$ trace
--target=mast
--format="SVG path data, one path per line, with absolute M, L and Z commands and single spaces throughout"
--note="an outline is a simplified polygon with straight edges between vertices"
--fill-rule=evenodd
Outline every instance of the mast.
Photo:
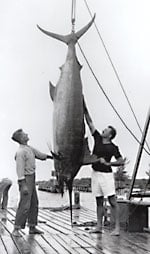
M 146 137 L 150 121 L 150 109 L 149 107 L 147 118 L 145 124 L 145 125 L 142 136 L 141 141 L 138 152 L 136 162 L 135 164 L 133 173 L 132 178 L 131 185 L 129 190 L 128 199 L 130 200 L 132 196 L 132 192 L 136 177 L 138 169 L 140 162 L 141 157 L 142 155 L 144 144 Z

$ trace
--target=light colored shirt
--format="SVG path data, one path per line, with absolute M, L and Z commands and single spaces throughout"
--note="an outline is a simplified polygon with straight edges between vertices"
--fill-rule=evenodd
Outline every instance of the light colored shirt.
M 35 159 L 46 160 L 47 158 L 47 154 L 42 153 L 34 148 L 30 146 L 21 144 L 19 147 L 18 151 L 17 151 L 15 156 L 16 164 L 16 168 L 18 179 L 19 180 L 20 180 L 24 179 L 26 175 L 30 175 L 34 173 L 35 173 L 36 164 L 35 163 Z

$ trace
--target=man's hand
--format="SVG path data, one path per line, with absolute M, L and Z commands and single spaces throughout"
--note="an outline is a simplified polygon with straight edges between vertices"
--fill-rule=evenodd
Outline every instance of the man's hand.
M 23 195 L 28 195 L 29 193 L 29 192 L 28 188 L 26 184 L 24 184 L 21 188 L 21 193 L 22 191 Z
M 25 185 L 23 186 L 21 192 L 22 190 L 23 195 L 28 195 L 29 193 L 28 187 Z
M 64 158 L 64 157 L 59 151 L 57 154 L 51 151 L 51 153 L 54 159 L 59 160 L 65 159 Z
M 25 179 L 17 181 L 19 182 L 20 190 L 23 195 L 28 195 L 29 193 L 29 191 L 25 181 Z
M 99 160 L 100 163 L 106 165 L 106 166 L 110 166 L 110 163 L 105 160 L 104 158 L 100 157 Z

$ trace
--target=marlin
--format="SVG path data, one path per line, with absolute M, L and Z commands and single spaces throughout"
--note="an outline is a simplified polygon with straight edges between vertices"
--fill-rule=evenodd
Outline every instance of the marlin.
M 52 100 L 54 104 L 53 117 L 53 144 L 54 154 L 59 154 L 61 158 L 60 160 L 54 158 L 54 165 L 61 192 L 63 195 L 64 182 L 68 188 L 69 192 L 71 215 L 71 224 L 72 222 L 72 189 L 73 179 L 77 174 L 82 165 L 92 164 L 96 159 L 92 154 L 91 156 L 88 146 L 87 138 L 85 138 L 84 110 L 83 102 L 82 83 L 80 73 L 82 67 L 77 59 L 75 46 L 79 39 L 90 27 L 94 21 L 95 15 L 92 19 L 87 25 L 77 32 L 72 31 L 69 35 L 61 35 L 57 34 L 44 30 L 37 25 L 38 28 L 45 34 L 67 44 L 68 50 L 65 63 L 60 67 L 61 72 L 60 77 L 56 86 L 54 86 L 50 81 L 49 87 L 50 95 Z

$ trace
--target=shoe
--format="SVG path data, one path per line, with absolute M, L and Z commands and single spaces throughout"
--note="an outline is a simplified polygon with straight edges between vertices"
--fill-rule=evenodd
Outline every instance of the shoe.
M 29 234 L 44 234 L 44 232 L 36 228 L 30 228 L 29 230 Z

